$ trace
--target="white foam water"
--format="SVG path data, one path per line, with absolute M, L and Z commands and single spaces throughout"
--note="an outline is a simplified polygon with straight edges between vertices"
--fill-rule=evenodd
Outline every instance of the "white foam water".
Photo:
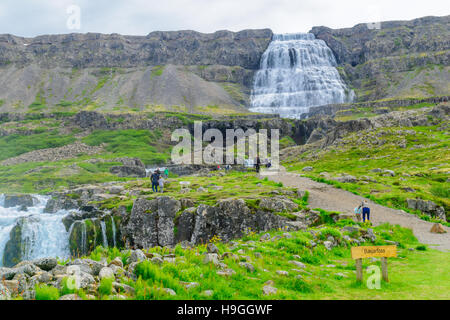
M 2 266 L 5 247 L 10 238 L 10 233 L 19 221 L 23 221 L 21 233 L 22 249 L 21 256 L 23 260 L 31 260 L 39 258 L 48 257 L 68 258 L 70 254 L 68 245 L 69 235 L 62 222 L 63 217 L 69 213 L 65 209 L 52 214 L 43 213 L 45 206 L 50 197 L 38 195 L 32 195 L 38 202 L 32 207 L 28 207 L 28 211 L 20 211 L 19 207 L 4 208 L 4 202 L 5 196 L 0 194 L 0 266 Z
M 251 111 L 255 112 L 280 114 L 280 116 L 290 118 L 299 118 L 302 113 L 308 112 L 310 107 L 329 104 L 349 102 L 353 100 L 354 95 L 353 91 L 349 90 L 341 78 L 336 68 L 336 60 L 331 50 L 323 40 L 317 39 L 310 33 L 299 33 L 295 34 L 274 34 L 272 41 L 262 57 L 260 70 L 256 73 L 251 98 Z

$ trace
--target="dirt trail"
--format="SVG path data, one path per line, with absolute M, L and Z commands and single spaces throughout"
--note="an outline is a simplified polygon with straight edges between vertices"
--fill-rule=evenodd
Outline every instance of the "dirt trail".
M 336 211 L 344 213 L 353 213 L 354 208 L 364 200 L 369 204 L 371 211 L 371 221 L 375 226 L 386 222 L 400 225 L 400 226 L 412 229 L 414 234 L 421 243 L 427 244 L 439 250 L 444 251 L 450 250 L 450 228 L 443 226 L 448 233 L 442 234 L 435 234 L 430 232 L 433 223 L 422 220 L 414 215 L 405 212 L 401 210 L 392 209 L 375 203 L 370 200 L 347 191 L 322 183 L 316 182 L 310 179 L 294 173 L 287 173 L 283 167 L 276 175 L 272 172 L 262 172 L 260 176 L 266 176 L 271 180 L 277 182 L 282 182 L 284 186 L 291 187 L 295 187 L 301 190 L 306 190 L 310 193 L 309 200 L 309 208 L 321 208 L 330 211 Z

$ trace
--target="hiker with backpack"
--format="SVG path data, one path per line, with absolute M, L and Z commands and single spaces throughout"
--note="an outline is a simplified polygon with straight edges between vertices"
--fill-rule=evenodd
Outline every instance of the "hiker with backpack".
M 150 179 L 152 184 L 152 188 L 153 192 L 158 192 L 158 188 L 160 176 L 159 170 L 157 170 L 151 175 Z
M 367 217 L 367 221 L 371 222 L 370 221 L 370 208 L 366 205 L 366 201 L 363 201 L 360 207 L 362 208 L 362 212 L 363 224 L 366 220 L 366 216 Z

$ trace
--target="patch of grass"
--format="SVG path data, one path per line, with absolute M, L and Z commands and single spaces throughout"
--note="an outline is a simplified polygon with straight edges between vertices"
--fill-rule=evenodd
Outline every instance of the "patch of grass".
M 58 300 L 60 296 L 58 289 L 54 287 L 45 285 L 37 285 L 35 288 L 36 297 L 35 295 L 36 300 Z
M 438 125 L 422 127 L 390 127 L 366 130 L 347 135 L 339 144 L 330 146 L 324 149 L 311 149 L 293 156 L 283 162 L 287 170 L 301 173 L 314 180 L 332 185 L 365 197 L 382 205 L 404 210 L 415 214 L 419 213 L 407 207 L 407 199 L 419 198 L 432 201 L 444 208 L 447 213 L 450 209 L 450 196 L 446 173 L 449 169 L 450 155 L 448 151 L 450 144 L 448 137 L 443 131 L 448 122 L 444 121 Z M 342 174 L 348 174 L 355 177 L 360 181 L 345 183 L 334 180 Z M 306 166 L 312 166 L 314 170 L 306 173 L 301 170 Z M 394 176 L 385 173 L 384 170 L 394 170 Z M 376 168 L 381 168 L 381 172 L 373 172 Z
M 109 295 L 112 293 L 113 287 L 112 282 L 113 284 L 113 279 L 106 278 L 102 278 L 104 279 L 101 279 L 100 284 L 98 290 L 101 296 Z
M 0 155 L 0 160 L 2 160 L 17 156 L 24 153 L 35 150 L 49 148 L 54 148 L 59 147 L 73 143 L 76 139 L 71 135 L 60 135 L 56 129 L 52 131 L 44 132 L 27 136 L 16 134 L 0 137 L 0 148 L 2 151 Z
M 160 141 L 162 136 L 161 132 L 157 130 L 153 131 L 145 130 L 133 130 L 128 130 L 104 131 L 102 130 L 93 132 L 82 140 L 83 142 L 92 146 L 96 146 L 106 143 L 106 150 L 114 155 L 114 157 L 127 156 L 140 158 L 145 164 L 157 164 L 164 163 L 169 159 L 170 145 L 161 145 Z

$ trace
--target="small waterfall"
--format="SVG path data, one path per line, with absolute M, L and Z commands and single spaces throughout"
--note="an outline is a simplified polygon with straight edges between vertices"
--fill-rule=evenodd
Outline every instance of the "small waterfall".
M 20 242 L 21 252 L 18 253 L 22 260 L 31 260 L 43 257 L 54 257 L 65 258 L 69 257 L 68 239 L 68 235 L 62 222 L 63 217 L 69 212 L 63 210 L 59 211 L 53 214 L 47 214 L 43 213 L 45 206 L 50 197 L 33 195 L 37 203 L 32 207 L 28 207 L 27 211 L 20 211 L 19 207 L 4 208 L 5 195 L 0 195 L 0 266 L 3 265 L 3 260 L 6 246 L 10 238 L 11 232 L 15 227 L 20 229 Z
M 116 227 L 115 222 L 113 216 L 111 216 L 112 229 L 113 237 L 113 246 L 116 247 Z
M 106 231 L 106 225 L 104 221 L 102 219 L 100 222 L 102 235 L 103 245 L 104 248 L 107 248 L 108 246 L 108 241 Z
M 86 222 L 84 219 L 82 222 L 82 228 L 81 233 L 82 231 L 81 242 L 81 254 L 85 255 L 88 251 L 87 242 L 87 229 Z
M 299 118 L 301 114 L 308 111 L 309 107 L 329 104 L 349 102 L 353 99 L 354 93 L 348 89 L 342 80 L 336 68 L 337 64 L 333 53 L 323 40 L 316 39 L 313 33 L 299 33 L 297 34 L 282 34 L 274 35 L 272 41 L 262 57 L 260 70 L 256 73 L 251 98 L 251 112 L 276 113 L 289 118 Z

